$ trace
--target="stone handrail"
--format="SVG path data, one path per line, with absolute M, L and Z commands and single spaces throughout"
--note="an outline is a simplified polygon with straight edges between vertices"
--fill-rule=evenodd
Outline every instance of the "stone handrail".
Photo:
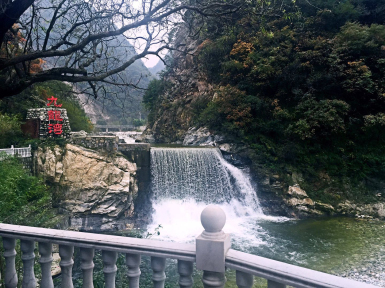
M 370 288 L 375 286 L 299 267 L 230 249 L 230 236 L 222 231 L 226 218 L 225 214 L 219 207 L 210 205 L 204 209 L 201 215 L 201 220 L 204 230 L 196 240 L 196 245 L 165 242 L 146 239 L 142 239 L 60 230 L 4 224 L 0 224 L 0 235 L 3 241 L 4 254 L 6 265 L 4 280 L 6 288 L 16 288 L 18 283 L 17 274 L 15 266 L 16 246 L 16 239 L 20 239 L 20 245 L 22 253 L 23 269 L 22 288 L 37 288 L 37 282 L 34 274 L 35 242 L 38 242 L 38 249 L 40 256 L 41 273 L 40 288 L 54 288 L 51 274 L 52 254 L 52 243 L 59 244 L 59 254 L 61 258 L 62 288 L 73 288 L 72 279 L 73 255 L 75 246 L 80 248 L 81 267 L 83 274 L 83 288 L 93 288 L 94 249 L 101 249 L 103 262 L 106 288 L 115 288 L 116 264 L 118 253 L 125 253 L 130 288 L 139 288 L 139 283 L 141 255 L 151 256 L 152 279 L 155 287 L 160 288 L 164 287 L 166 277 L 165 272 L 165 262 L 166 258 L 178 259 L 177 269 L 180 276 L 179 287 L 193 287 L 193 263 L 196 262 L 196 268 L 203 271 L 202 281 L 205 288 L 225 287 L 225 268 L 236 270 L 236 282 L 238 287 L 249 288 L 253 287 L 253 275 L 268 279 L 268 288 L 284 288 L 288 285 L 299 288 L 311 287 L 318 288 Z
M 276 282 L 281 284 L 271 287 L 286 287 L 283 285 L 289 285 L 298 288 L 316 287 L 329 288 L 341 287 L 358 288 L 375 287 L 375 286 L 356 281 L 308 269 L 269 259 L 230 249 L 227 254 L 226 259 L 226 267 L 234 270 L 264 278 L 271 282 Z
M 191 261 L 195 261 L 195 248 L 194 244 L 175 243 L 144 239 L 118 236 L 99 234 L 42 228 L 5 224 L 0 223 L 0 236 L 12 238 L 21 239 L 39 242 L 52 243 L 63 245 L 89 248 L 114 251 L 124 253 L 131 253 L 149 256 L 154 256 Z

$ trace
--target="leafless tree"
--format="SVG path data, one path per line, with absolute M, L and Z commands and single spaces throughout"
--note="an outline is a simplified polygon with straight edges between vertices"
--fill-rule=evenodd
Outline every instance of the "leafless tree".
M 232 13 L 238 6 L 231 2 L 204 2 L 184 0 L 46 0 L 0 0 L 0 99 L 17 94 L 35 83 L 53 80 L 65 81 L 75 83 L 85 83 L 84 89 L 95 96 L 105 93 L 103 84 L 107 83 L 116 85 L 137 87 L 140 75 L 134 79 L 128 79 L 121 73 L 137 60 L 150 55 L 159 55 L 165 49 L 177 49 L 171 46 L 172 37 L 168 37 L 169 33 L 182 18 L 186 11 L 192 11 L 193 15 L 208 16 L 218 16 Z

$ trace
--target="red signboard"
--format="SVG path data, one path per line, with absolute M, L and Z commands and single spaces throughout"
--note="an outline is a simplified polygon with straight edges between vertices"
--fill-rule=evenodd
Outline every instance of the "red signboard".
M 49 120 L 48 129 L 48 133 L 51 134 L 53 133 L 57 135 L 61 135 L 63 131 L 62 132 L 62 128 L 63 124 L 57 122 L 63 122 L 63 120 L 61 117 L 61 111 L 57 110 L 50 110 L 46 113 L 48 113 L 48 122 Z M 54 107 L 60 107 L 63 105 L 61 104 L 57 104 L 57 98 L 53 97 L 49 98 L 48 99 L 49 103 L 47 103 L 47 106 L 54 104 Z M 50 123 L 50 121 L 54 121 L 57 123 Z

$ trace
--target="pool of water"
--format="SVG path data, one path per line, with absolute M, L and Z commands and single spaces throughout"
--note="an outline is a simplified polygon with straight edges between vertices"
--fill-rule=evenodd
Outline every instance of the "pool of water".
M 231 232 L 232 240 L 232 248 L 249 253 L 268 258 L 296 265 L 377 285 L 385 288 L 385 223 L 381 221 L 367 221 L 343 217 L 299 220 L 270 217 L 256 219 L 250 216 L 250 219 L 243 219 L 245 223 L 239 223 L 240 231 L 233 227 L 224 227 L 224 232 Z M 159 230 L 161 235 L 154 235 L 153 239 L 167 241 L 190 242 L 194 241 L 193 233 L 185 233 L 180 230 L 172 232 L 169 225 L 176 223 L 157 223 L 163 226 Z M 185 236 L 184 241 L 181 236 L 175 238 L 172 236 L 179 232 Z M 195 227 L 190 227 L 192 231 L 197 231 Z M 241 234 L 248 233 L 248 235 Z

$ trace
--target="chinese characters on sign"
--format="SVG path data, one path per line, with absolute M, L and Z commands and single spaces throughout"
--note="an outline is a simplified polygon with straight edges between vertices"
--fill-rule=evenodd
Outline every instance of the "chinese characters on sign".
M 59 123 L 59 122 L 63 122 L 63 119 L 61 117 L 61 111 L 57 110 L 50 110 L 46 113 L 48 113 L 48 122 L 49 120 L 48 129 L 48 133 L 51 134 L 53 133 L 57 135 L 61 135 L 63 133 L 62 128 L 63 127 L 63 123 Z M 61 108 L 62 104 L 57 104 L 57 98 L 51 97 L 52 98 L 48 98 L 49 103 L 47 103 L 47 106 L 51 106 L 53 103 L 54 107 L 57 107 Z M 51 120 L 56 122 L 57 123 L 52 123 L 50 122 Z

